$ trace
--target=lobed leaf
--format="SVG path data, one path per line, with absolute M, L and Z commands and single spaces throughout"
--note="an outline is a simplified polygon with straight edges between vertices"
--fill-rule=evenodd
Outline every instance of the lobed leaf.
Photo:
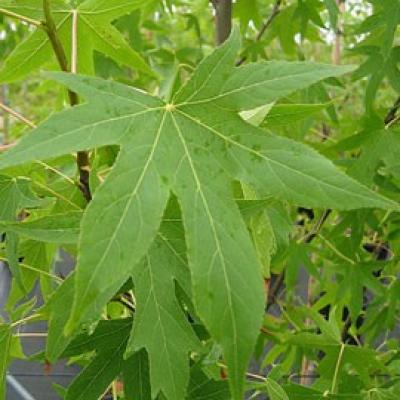
M 255 189 L 260 196 L 272 196 L 300 205 L 311 207 L 350 209 L 365 207 L 398 209 L 398 205 L 363 186 L 339 170 L 328 160 L 307 146 L 268 133 L 243 121 L 238 114 L 241 109 L 258 107 L 330 76 L 339 76 L 351 68 L 304 63 L 262 63 L 234 69 L 235 53 L 240 45 L 238 34 L 234 33 L 229 41 L 203 61 L 188 82 L 177 94 L 173 103 L 167 104 L 138 90 L 115 83 L 79 76 L 57 75 L 57 79 L 88 99 L 87 104 L 54 116 L 0 158 L 0 168 L 80 150 L 117 143 L 121 150 L 111 172 L 95 194 L 83 217 L 77 269 L 69 284 L 74 298 L 72 310 L 65 334 L 73 334 L 84 323 L 97 317 L 106 303 L 131 275 L 137 280 L 139 295 L 139 316 L 130 341 L 130 349 L 147 348 L 154 395 L 160 392 L 170 400 L 182 399 L 188 379 L 187 356 L 195 347 L 172 294 L 174 273 L 165 269 L 165 253 L 156 253 L 158 241 L 157 236 L 171 192 L 176 196 L 182 213 L 195 309 L 211 335 L 221 347 L 228 370 L 230 389 L 234 400 L 243 399 L 245 372 L 259 333 L 265 306 L 264 290 L 261 267 L 248 231 L 233 196 L 232 182 L 238 180 Z M 160 336 L 168 334 L 169 345 L 161 353 L 150 333 L 154 330 Z M 161 373 L 159 362 L 168 367 L 168 376 Z M 181 349 L 177 350 L 173 335 L 179 336 Z M 169 304 L 160 309 L 160 296 Z M 151 320 L 159 321 L 155 327 L 146 325 Z M 167 363 L 173 358 L 179 368 Z M 143 268 L 142 259 L 148 257 Z

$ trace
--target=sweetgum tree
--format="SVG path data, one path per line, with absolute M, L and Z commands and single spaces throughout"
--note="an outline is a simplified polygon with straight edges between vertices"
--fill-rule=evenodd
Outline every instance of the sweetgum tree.
M 98 400 L 110 393 L 114 399 L 138 400 L 345 399 L 399 399 L 400 373 L 398 331 L 400 290 L 398 261 L 400 177 L 400 133 L 397 128 L 400 84 L 398 36 L 400 0 L 197 0 L 42 0 L 2 0 L 0 6 L 2 28 L 0 82 L 3 86 L 3 142 L 0 160 L 0 225 L 3 238 L 0 256 L 12 273 L 12 285 L 0 327 L 0 399 L 5 398 L 5 374 L 14 358 L 22 358 L 20 327 L 38 321 L 47 321 L 46 349 L 32 358 L 47 367 L 60 360 L 72 360 L 83 368 L 67 389 L 56 387 L 59 396 L 68 400 Z M 57 274 L 54 265 L 61 250 L 77 261 L 68 277 Z M 40 301 L 31 296 L 34 287 L 39 287 Z

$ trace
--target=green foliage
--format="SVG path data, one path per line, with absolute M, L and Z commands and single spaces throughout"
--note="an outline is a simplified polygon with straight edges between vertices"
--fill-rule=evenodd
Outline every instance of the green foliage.
M 114 0 L 110 8 L 109 2 L 88 0 L 80 3 L 76 8 L 64 1 L 58 0 L 52 3 L 56 27 L 62 43 L 66 49 L 71 50 L 66 54 L 72 54 L 71 43 L 74 11 L 77 15 L 77 32 L 80 42 L 77 54 L 77 66 L 82 73 L 90 74 L 94 72 L 93 52 L 98 51 L 111 58 L 121 65 L 132 67 L 148 73 L 153 74 L 145 62 L 126 42 L 123 36 L 110 22 L 141 7 L 146 2 L 142 0 L 133 1 L 121 0 Z M 2 70 L 0 82 L 11 82 L 22 78 L 49 61 L 52 56 L 51 43 L 44 30 L 38 29 L 17 46 L 8 57 Z M 27 1 L 11 0 L 0 5 L 5 9 L 24 16 L 33 17 L 41 21 L 44 17 L 43 13 L 38 6 L 37 1 L 25 0 Z M 32 7 L 35 11 L 32 14 Z
M 0 254 L 13 272 L 12 290 L 6 307 L 8 323 L 0 325 L 0 379 L 2 383 L 10 359 L 20 357 L 17 329 L 22 324 L 39 319 L 48 321 L 47 349 L 36 359 L 52 363 L 65 358 L 84 367 L 67 390 L 56 389 L 66 400 L 99 399 L 112 387 L 114 398 L 149 400 L 238 400 L 268 396 L 271 400 L 322 399 L 387 399 L 399 397 L 398 338 L 390 339 L 397 330 L 400 292 L 397 249 L 399 242 L 399 133 L 396 114 L 399 103 L 384 78 L 397 90 L 397 31 L 400 2 L 362 2 L 361 16 L 371 13 L 364 20 L 352 11 L 343 13 L 335 1 L 236 1 L 232 15 L 240 24 L 222 46 L 214 49 L 209 2 L 121 0 L 50 1 L 55 30 L 46 22 L 41 2 L 30 0 L 0 1 L 0 12 L 5 15 L 5 59 L 0 68 L 0 82 L 8 85 L 23 109 L 44 120 L 26 135 L 13 124 L 8 139 L 23 137 L 0 156 L 0 231 L 6 235 Z M 331 45 L 326 30 L 351 32 L 339 40 L 352 49 L 345 55 L 353 65 L 330 65 Z M 77 260 L 74 270 L 66 278 L 55 275 L 54 262 L 61 249 Z M 36 77 L 39 68 L 55 70 L 60 57 L 59 45 L 66 54 L 68 65 L 79 73 L 49 72 Z M 45 303 L 40 309 L 27 296 L 37 281 Z M 35 99 L 32 105 L 22 99 L 20 79 L 26 79 Z M 64 106 L 65 92 L 80 99 Z M 89 189 L 94 198 L 87 204 L 81 193 Z M 261 17 L 268 8 L 273 11 L 263 24 Z M 299 386 L 286 378 L 301 375 Z M 22 27 L 16 34 L 9 20 Z

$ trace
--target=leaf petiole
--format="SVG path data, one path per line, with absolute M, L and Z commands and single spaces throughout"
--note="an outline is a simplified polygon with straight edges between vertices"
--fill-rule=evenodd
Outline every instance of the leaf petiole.
M 40 27 L 42 26 L 42 22 L 13 12 L 6 9 L 0 8 L 0 13 L 9 17 L 14 18 L 35 26 Z

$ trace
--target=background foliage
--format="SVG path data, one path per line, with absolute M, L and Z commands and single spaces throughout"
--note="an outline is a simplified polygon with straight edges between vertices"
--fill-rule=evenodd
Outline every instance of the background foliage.
M 47 349 L 32 358 L 45 366 L 64 358 L 83 367 L 68 389 L 57 388 L 58 395 L 68 400 L 101 398 L 109 391 L 115 399 L 215 400 L 252 398 L 287 399 L 398 399 L 400 395 L 399 330 L 399 229 L 400 142 L 397 111 L 400 106 L 398 27 L 400 20 L 400 0 L 236 0 L 230 17 L 230 1 L 141 0 L 71 1 L 4 0 L 0 2 L 0 71 L 3 144 L 0 160 L 0 229 L 3 234 L 1 260 L 6 261 L 14 277 L 3 320 L 0 325 L 0 399 L 5 397 L 5 373 L 12 360 L 25 357 L 20 347 L 19 327 L 39 320 L 48 321 Z M 68 277 L 56 275 L 53 264 L 62 250 L 77 260 L 77 267 Z M 42 300 L 28 295 L 39 284 Z M 230 38 L 216 49 L 231 30 L 230 21 L 234 24 Z

